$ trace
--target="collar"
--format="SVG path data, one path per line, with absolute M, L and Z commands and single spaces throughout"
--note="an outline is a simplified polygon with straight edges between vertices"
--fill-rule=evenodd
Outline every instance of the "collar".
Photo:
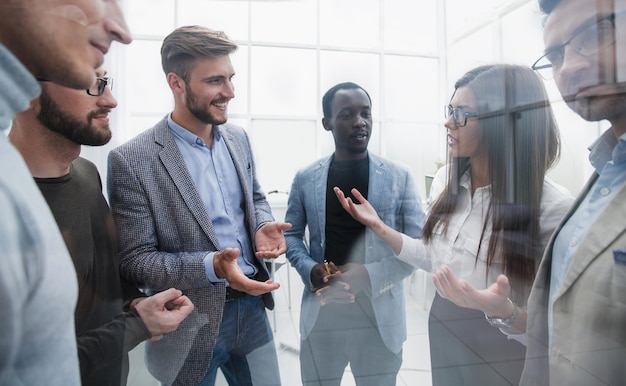
M 168 126 L 173 133 L 175 135 L 190 145 L 204 146 L 205 142 L 202 138 L 194 134 L 188 130 L 173 121 L 169 113 L 167 120 Z M 220 125 L 213 125 L 213 141 L 219 141 L 221 137 Z
M 618 140 L 617 144 L 613 150 L 613 160 L 614 164 L 618 165 L 619 164 L 625 164 L 626 166 L 626 134 L 625 132 Z
M 590 152 L 589 157 L 590 162 L 598 174 L 600 174 L 606 163 L 610 161 L 613 157 L 612 156 L 613 151 L 616 147 L 618 141 L 615 137 L 613 130 L 609 128 L 595 141 L 589 147 Z M 619 141 L 624 141 L 625 136 L 623 134 Z
M 39 96 L 41 89 L 39 84 L 34 77 L 23 65 L 4 45 L 0 44 L 0 91 L 0 130 L 4 130 L 9 127 L 14 116 L 18 112 L 26 110 L 29 106 L 31 100 Z

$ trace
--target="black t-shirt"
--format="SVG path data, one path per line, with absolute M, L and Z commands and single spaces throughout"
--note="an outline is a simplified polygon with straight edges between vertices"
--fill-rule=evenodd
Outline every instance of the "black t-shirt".
M 140 296 L 139 291 L 120 277 L 113 220 L 109 207 L 102 193 L 102 187 L 99 175 L 94 164 L 79 157 L 72 163 L 69 174 L 58 178 L 34 178 L 48 204 L 58 225 L 74 264 L 79 285 L 79 293 L 75 314 L 75 322 L 82 384 L 87 385 L 114 385 L 126 383 L 128 358 L 127 351 L 150 336 L 145 326 L 136 313 L 123 312 L 124 300 Z
M 338 265 L 349 263 L 364 263 L 365 242 L 364 238 L 365 232 L 365 226 L 352 218 L 350 214 L 343 209 L 333 190 L 335 186 L 339 187 L 345 195 L 352 198 L 350 191 L 355 187 L 367 199 L 369 178 L 369 158 L 365 156 L 362 160 L 338 161 L 333 158 L 329 170 L 326 195 L 326 226 L 325 230 L 326 238 L 325 259 Z

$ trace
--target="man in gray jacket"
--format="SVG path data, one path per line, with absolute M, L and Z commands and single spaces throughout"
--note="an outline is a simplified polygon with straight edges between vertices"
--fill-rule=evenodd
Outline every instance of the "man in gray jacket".
M 213 385 L 219 367 L 231 385 L 279 385 L 280 381 L 275 344 L 265 309 L 274 307 L 271 291 L 279 287 L 271 281 L 262 258 L 275 258 L 287 250 L 282 232 L 288 224 L 274 222 L 269 205 L 257 179 L 254 160 L 248 136 L 241 127 L 226 123 L 228 103 L 234 96 L 233 82 L 234 72 L 229 56 L 238 46 L 223 33 L 198 26 L 185 26 L 177 29 L 165 38 L 161 49 L 163 70 L 174 97 L 174 110 L 153 127 L 110 153 L 108 180 L 109 196 L 118 232 L 122 275 L 150 292 L 174 287 L 183 291 L 195 305 L 195 309 L 177 330 L 146 346 L 148 370 L 163 383 L 181 385 Z
M 622 385 L 626 377 L 626 231 L 626 57 L 626 0 L 540 0 L 540 6 L 547 15 L 544 32 L 545 52 L 532 67 L 546 77 L 554 77 L 559 91 L 570 108 L 587 121 L 608 120 L 612 126 L 591 147 L 590 161 L 595 171 L 548 246 L 540 266 L 528 303 L 527 335 L 528 339 L 527 357 L 521 385 Z

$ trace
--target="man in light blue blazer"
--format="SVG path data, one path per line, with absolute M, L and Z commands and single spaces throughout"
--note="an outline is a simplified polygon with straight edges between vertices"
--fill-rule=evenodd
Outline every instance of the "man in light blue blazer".
M 408 168 L 370 153 L 367 149 L 372 129 L 371 100 L 368 93 L 360 86 L 350 82 L 338 84 L 327 91 L 323 98 L 323 127 L 334 135 L 335 153 L 296 173 L 290 193 L 286 219 L 293 227 L 284 233 L 287 241 L 287 258 L 300 274 L 305 285 L 302 300 L 300 320 L 301 347 L 300 354 L 301 373 L 303 385 L 339 385 L 345 369 L 349 363 L 357 385 L 394 385 L 402 362 L 402 345 L 406 338 L 405 306 L 402 281 L 414 271 L 411 266 L 396 259 L 390 247 L 374 234 L 352 218 L 341 206 L 332 189 L 336 186 L 349 193 L 353 187 L 366 192 L 368 199 L 383 220 L 392 227 L 413 237 L 420 236 L 424 217 L 418 194 Z M 305 230 L 308 226 L 308 246 Z
M 213 386 L 219 366 L 230 385 L 280 385 L 276 351 L 265 308 L 273 309 L 274 304 L 270 291 L 279 287 L 270 281 L 268 271 L 260 258 L 273 258 L 285 252 L 286 244 L 282 232 L 289 225 L 274 222 L 269 205 L 256 177 L 255 165 L 248 137 L 242 128 L 226 123 L 228 102 L 234 97 L 232 80 L 234 73 L 229 54 L 238 47 L 224 33 L 197 26 L 185 26 L 177 29 L 165 38 L 162 47 L 163 68 L 174 97 L 174 110 L 153 127 L 110 153 L 108 179 L 109 197 L 117 228 L 122 275 L 151 293 L 173 287 L 182 290 L 194 303 L 195 309 L 177 330 L 146 346 L 146 360 L 149 372 L 164 384 Z

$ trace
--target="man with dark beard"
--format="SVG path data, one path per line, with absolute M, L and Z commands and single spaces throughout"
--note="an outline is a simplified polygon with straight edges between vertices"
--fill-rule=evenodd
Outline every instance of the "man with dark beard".
M 30 108 L 16 116 L 8 138 L 22 155 L 29 169 L 48 204 L 60 229 L 75 266 L 79 287 L 75 318 L 75 323 L 82 385 L 125 385 L 128 372 L 128 359 L 127 352 L 145 339 L 159 339 L 164 334 L 176 329 L 178 325 L 193 309 L 193 305 L 182 292 L 173 288 L 150 297 L 141 296 L 139 291 L 121 280 L 116 252 L 116 243 L 111 212 L 102 193 L 101 180 L 95 165 L 80 156 L 81 145 L 101 146 L 108 143 L 111 137 L 108 114 L 117 104 L 110 90 L 111 78 L 106 77 L 103 70 L 98 69 L 96 84 L 86 91 L 71 89 L 46 81 L 41 81 L 42 91 L 40 97 L 32 102 Z M 125 298 L 130 302 L 123 311 Z
M 181 288 L 197 307 L 178 330 L 157 342 L 148 342 L 146 350 L 148 370 L 164 384 L 187 385 L 214 385 L 218 367 L 231 385 L 280 385 L 276 350 L 265 307 L 272 309 L 274 304 L 270 292 L 279 286 L 271 281 L 262 258 L 275 258 L 285 252 L 286 246 L 282 231 L 289 228 L 288 224 L 275 222 L 269 205 L 256 177 L 255 164 L 247 134 L 241 127 L 226 123 L 228 102 L 234 97 L 233 78 L 235 73 L 229 56 L 238 46 L 223 33 L 199 26 L 179 27 L 165 38 L 161 48 L 162 66 L 174 98 L 174 110 L 153 127 L 110 153 L 108 180 L 109 196 L 118 233 L 122 274 L 152 292 L 172 287 Z

